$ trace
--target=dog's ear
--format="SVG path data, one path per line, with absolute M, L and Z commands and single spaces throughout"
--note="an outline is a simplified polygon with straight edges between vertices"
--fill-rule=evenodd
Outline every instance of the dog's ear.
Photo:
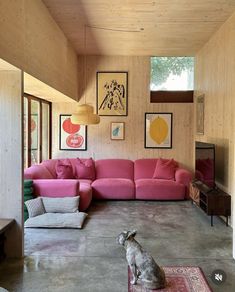
M 133 231 L 128 231 L 127 239 L 131 237 L 133 237 L 134 238 L 137 232 L 136 230 L 131 230 Z

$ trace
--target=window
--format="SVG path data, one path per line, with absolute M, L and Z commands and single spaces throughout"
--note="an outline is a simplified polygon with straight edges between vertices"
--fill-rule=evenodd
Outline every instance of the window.
M 194 74 L 194 57 L 151 57 L 151 63 L 150 100 L 151 103 L 193 103 Z
M 166 91 L 170 90 L 173 91 L 194 90 L 194 57 L 151 57 L 151 82 L 150 87 L 151 91 L 162 90 Z
M 25 168 L 35 164 L 37 164 L 44 160 L 51 158 L 51 103 L 42 99 L 26 94 L 24 96 L 24 166 Z

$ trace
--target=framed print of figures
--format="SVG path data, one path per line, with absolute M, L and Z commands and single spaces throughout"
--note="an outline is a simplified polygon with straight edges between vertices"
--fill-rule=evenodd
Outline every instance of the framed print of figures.
M 83 151 L 87 150 L 87 126 L 83 125 L 72 124 L 70 119 L 71 115 L 62 115 L 64 114 L 60 115 L 60 127 L 59 140 L 60 138 L 59 145 L 59 149 L 62 150 L 83 150 Z
M 127 116 L 128 112 L 128 72 L 97 72 L 97 111 L 98 115 L 103 116 Z
M 125 123 L 123 122 L 111 122 L 111 140 L 124 140 L 125 138 Z
M 172 113 L 145 113 L 145 148 L 172 148 Z
M 204 134 L 204 99 L 205 99 L 204 95 L 201 95 L 197 97 L 196 102 L 196 133 L 199 134 Z

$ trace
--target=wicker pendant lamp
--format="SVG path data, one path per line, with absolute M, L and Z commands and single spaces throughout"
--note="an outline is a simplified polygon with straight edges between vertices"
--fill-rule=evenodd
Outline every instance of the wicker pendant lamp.
M 85 103 L 77 106 L 77 111 L 71 115 L 71 121 L 73 124 L 86 125 L 98 124 L 100 121 L 100 117 L 96 114 L 94 113 L 94 109 L 92 105 L 86 104 L 86 93 L 85 93 L 87 85 L 86 69 L 87 65 L 86 58 L 86 24 L 84 27 L 84 43 L 85 55 L 84 70 L 85 84 L 84 97 Z
M 74 124 L 87 125 L 98 124 L 100 121 L 100 117 L 96 114 L 94 114 L 94 111 L 93 106 L 86 104 L 82 104 L 77 107 L 77 109 L 76 113 L 72 114 L 71 118 L 71 122 Z

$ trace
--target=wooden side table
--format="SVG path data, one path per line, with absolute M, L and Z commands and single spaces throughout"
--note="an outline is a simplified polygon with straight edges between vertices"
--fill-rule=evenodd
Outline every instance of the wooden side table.
M 5 231 L 6 231 L 14 224 L 15 220 L 13 219 L 0 219 L 0 260 L 4 259 L 5 258 L 4 245 L 6 237 L 5 236 Z

